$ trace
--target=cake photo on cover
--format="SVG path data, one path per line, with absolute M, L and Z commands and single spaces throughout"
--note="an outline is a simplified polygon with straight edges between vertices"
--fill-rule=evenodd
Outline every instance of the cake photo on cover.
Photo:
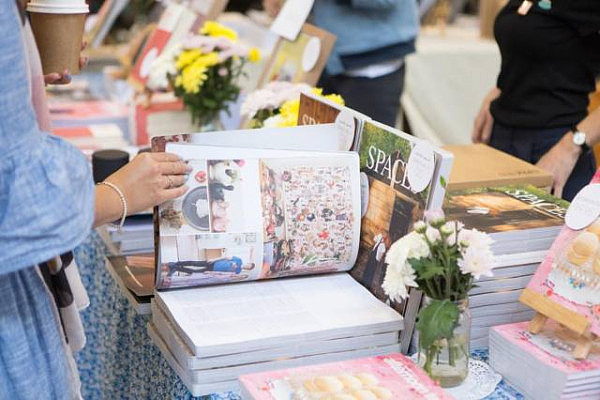
M 597 336 L 600 336 L 600 217 L 583 229 L 576 231 L 565 225 L 561 232 L 555 241 L 548 255 L 526 288 L 549 299 L 561 306 L 586 318 L 589 323 L 589 332 Z M 592 180 L 591 184 L 600 184 L 600 169 Z
M 401 354 L 389 354 L 389 355 L 275 371 L 240 376 L 242 398 L 250 400 L 376 400 L 418 400 L 422 399 L 433 400 L 449 400 L 454 398 L 447 394 L 428 377 L 417 365 Z

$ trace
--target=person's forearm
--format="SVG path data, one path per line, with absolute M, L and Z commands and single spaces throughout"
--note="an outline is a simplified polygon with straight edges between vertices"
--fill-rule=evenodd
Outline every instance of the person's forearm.
M 95 210 L 94 227 L 100 226 L 110 222 L 117 221 L 122 217 L 123 207 L 121 200 L 119 196 L 114 189 L 104 185 L 97 185 L 95 188 Z

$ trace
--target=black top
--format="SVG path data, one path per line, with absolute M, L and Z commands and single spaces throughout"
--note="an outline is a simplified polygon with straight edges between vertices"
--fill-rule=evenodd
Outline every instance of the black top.
M 501 69 L 497 84 L 502 91 L 501 96 L 491 104 L 491 113 L 497 121 L 507 126 L 521 128 L 549 128 L 567 126 L 577 123 L 586 117 L 590 93 L 595 91 L 595 81 L 600 71 L 600 0 L 551 0 L 551 10 L 545 10 L 540 7 L 544 1 L 532 0 L 533 5 L 527 15 L 521 16 L 517 11 L 523 0 L 510 0 L 497 17 L 494 30 L 502 58 Z

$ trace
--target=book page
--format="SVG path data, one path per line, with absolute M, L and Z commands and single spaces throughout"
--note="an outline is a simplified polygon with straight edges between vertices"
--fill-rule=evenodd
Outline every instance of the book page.
M 160 255 L 157 261 L 157 288 L 161 289 L 207 285 L 350 270 L 357 256 L 360 230 L 360 193 L 357 155 L 349 153 L 310 153 L 290 151 L 249 149 L 200 146 L 168 143 L 165 150 L 179 155 L 193 167 L 187 182 L 189 189 L 184 196 L 161 205 L 158 210 Z

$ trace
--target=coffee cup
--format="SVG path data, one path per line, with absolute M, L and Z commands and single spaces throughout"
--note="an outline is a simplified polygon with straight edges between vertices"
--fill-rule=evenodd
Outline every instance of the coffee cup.
M 40 55 L 44 74 L 61 73 L 66 69 L 72 74 L 79 74 L 79 64 L 82 41 L 86 16 L 89 12 L 89 8 L 85 0 L 32 0 L 27 6 L 31 21 L 31 25 Z

